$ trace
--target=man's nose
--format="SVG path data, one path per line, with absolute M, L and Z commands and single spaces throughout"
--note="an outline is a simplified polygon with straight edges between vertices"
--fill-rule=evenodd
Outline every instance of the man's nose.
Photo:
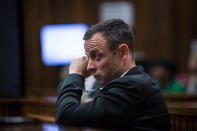
M 95 63 L 93 60 L 89 59 L 88 61 L 87 70 L 91 72 L 94 72 L 96 68 Z

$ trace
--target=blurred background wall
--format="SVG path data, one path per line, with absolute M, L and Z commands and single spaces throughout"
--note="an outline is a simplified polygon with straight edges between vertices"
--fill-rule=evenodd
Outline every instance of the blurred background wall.
M 56 90 L 59 80 L 58 73 L 61 67 L 48 67 L 43 64 L 41 60 L 40 37 L 40 29 L 43 25 L 54 24 L 87 23 L 85 24 L 91 25 L 99 22 L 99 12 L 98 7 L 103 2 L 107 2 L 110 0 L 10 0 L 18 3 L 21 11 L 20 24 L 22 32 L 22 42 L 17 44 L 22 45 L 22 49 L 23 54 L 21 58 L 23 61 L 23 66 L 22 73 L 24 77 L 23 82 L 24 84 L 25 96 L 57 95 Z M 193 39 L 197 39 L 197 7 L 196 9 L 197 1 L 195 0 L 123 0 L 133 3 L 135 10 L 135 24 L 133 27 L 136 42 L 135 46 L 135 50 L 144 53 L 147 59 L 156 59 L 166 57 L 176 61 L 178 68 L 178 72 L 182 73 L 187 72 L 187 66 L 190 49 L 190 44 Z M 116 2 L 121 0 L 112 0 Z M 8 8 L 12 10 L 12 7 Z

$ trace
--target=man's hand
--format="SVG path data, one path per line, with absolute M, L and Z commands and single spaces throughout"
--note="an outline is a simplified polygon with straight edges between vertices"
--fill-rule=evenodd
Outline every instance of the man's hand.
M 83 76 L 85 78 L 89 77 L 91 74 L 91 73 L 87 71 L 88 59 L 84 56 L 85 57 L 78 58 L 73 60 L 71 64 L 70 65 L 69 70 L 69 74 L 76 73 L 74 74 L 79 74 Z

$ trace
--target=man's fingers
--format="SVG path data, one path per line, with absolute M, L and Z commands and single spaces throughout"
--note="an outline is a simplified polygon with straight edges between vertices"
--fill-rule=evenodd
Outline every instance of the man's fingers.
M 81 75 L 85 78 L 91 74 L 87 71 L 88 59 L 87 57 L 83 56 L 83 57 L 75 59 L 74 58 L 71 64 L 69 70 L 69 74 L 74 73 L 80 74 Z

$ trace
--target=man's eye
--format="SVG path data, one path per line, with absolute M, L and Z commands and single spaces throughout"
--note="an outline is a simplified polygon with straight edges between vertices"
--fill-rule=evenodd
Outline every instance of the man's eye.
M 97 55 L 95 58 L 96 61 L 99 61 L 101 57 Z
M 92 59 L 96 59 L 96 55 L 95 54 L 91 54 L 90 57 Z
M 101 59 L 102 55 L 98 53 L 99 54 L 95 53 L 94 55 L 94 53 L 90 55 L 90 57 L 92 60 L 99 61 Z
M 101 60 L 101 59 L 103 55 L 101 54 L 97 54 L 95 60 L 97 61 Z

